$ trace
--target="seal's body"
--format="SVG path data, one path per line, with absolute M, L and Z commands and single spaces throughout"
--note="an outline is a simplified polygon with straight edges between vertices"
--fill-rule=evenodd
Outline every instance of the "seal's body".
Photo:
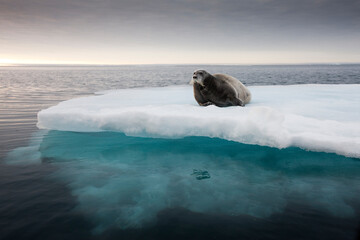
M 251 99 L 251 94 L 249 90 L 237 79 L 231 76 L 224 74 L 214 74 L 212 75 L 207 72 L 203 70 L 198 70 L 194 72 L 192 81 L 190 82 L 193 84 L 194 92 L 194 96 L 199 105 L 203 106 L 207 106 L 213 104 L 220 107 L 235 106 L 245 106 L 245 104 L 249 103 Z

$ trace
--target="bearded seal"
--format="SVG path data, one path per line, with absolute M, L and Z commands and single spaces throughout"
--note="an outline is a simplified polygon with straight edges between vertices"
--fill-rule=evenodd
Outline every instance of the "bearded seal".
M 251 94 L 249 90 L 237 79 L 231 76 L 224 74 L 214 74 L 212 75 L 204 70 L 198 70 L 193 73 L 193 77 L 190 84 L 193 84 L 194 96 L 196 100 L 200 106 L 207 106 L 213 104 L 219 107 L 238 106 L 245 106 L 245 104 L 249 103 L 251 99 Z

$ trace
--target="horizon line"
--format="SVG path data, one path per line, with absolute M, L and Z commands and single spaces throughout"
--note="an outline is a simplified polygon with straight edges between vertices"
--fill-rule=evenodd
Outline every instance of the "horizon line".
M 77 66 L 81 67 L 82 66 L 86 67 L 91 66 L 107 67 L 118 66 L 143 66 L 145 65 L 150 66 L 183 65 L 183 66 L 190 65 L 197 65 L 220 66 L 274 66 L 287 65 L 291 66 L 302 65 L 360 65 L 360 62 L 341 62 L 337 63 L 331 62 L 317 63 L 319 62 L 313 63 L 308 63 L 255 63 L 257 64 L 251 63 L 248 64 L 244 63 L 143 63 L 135 64 L 131 63 L 127 64 L 98 64 L 76 63 L 18 63 L 0 64 L 0 67 L 24 67 L 29 66 L 27 67 L 36 66 L 65 66 L 63 67 L 70 66 Z

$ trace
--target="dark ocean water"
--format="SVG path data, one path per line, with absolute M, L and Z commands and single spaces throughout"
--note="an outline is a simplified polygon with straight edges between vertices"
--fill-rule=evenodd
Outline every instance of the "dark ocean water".
M 182 85 L 189 82 L 194 69 L 205 69 L 212 73 L 221 72 L 233 75 L 248 85 L 278 85 L 315 83 L 320 84 L 360 84 L 360 65 L 260 66 L 168 66 L 67 67 L 0 67 L 0 239 L 354 239 L 359 235 L 360 217 L 360 160 L 331 154 L 309 152 L 294 148 L 281 150 L 230 142 L 224 140 L 194 137 L 172 140 L 127 137 L 119 133 L 76 133 L 52 131 L 39 131 L 36 127 L 36 113 L 63 100 L 89 95 L 102 90 L 154 86 Z M 195 180 L 191 174 L 192 168 L 204 166 L 204 162 L 209 165 L 211 180 Z M 165 188 L 161 183 L 171 179 Z M 127 172 L 118 170 L 131 166 Z M 200 162 L 193 167 L 192 162 Z M 190 177 L 184 180 L 182 175 Z

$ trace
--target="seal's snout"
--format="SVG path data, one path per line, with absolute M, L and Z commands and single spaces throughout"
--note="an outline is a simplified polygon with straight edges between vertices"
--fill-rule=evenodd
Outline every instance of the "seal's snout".
M 192 78 L 190 82 L 190 84 L 193 84 L 197 82 L 198 80 L 197 72 L 195 71 L 193 74 Z

